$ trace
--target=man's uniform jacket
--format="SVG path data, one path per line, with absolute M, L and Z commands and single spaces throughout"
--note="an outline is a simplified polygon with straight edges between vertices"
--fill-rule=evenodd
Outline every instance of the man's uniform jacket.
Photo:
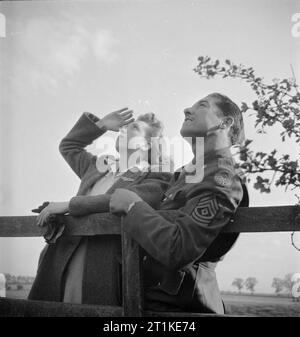
M 99 119 L 90 113 L 84 113 L 60 144 L 60 151 L 66 161 L 81 180 L 81 182 L 77 196 L 72 198 L 69 205 L 69 215 L 78 216 L 94 213 L 108 212 L 110 196 L 116 188 L 126 188 L 135 192 L 148 204 L 154 208 L 158 207 L 171 177 L 171 173 L 143 172 L 139 170 L 125 172 L 104 195 L 96 196 L 85 196 L 92 186 L 108 172 L 100 172 L 97 168 L 97 156 L 93 155 L 84 149 L 106 131 L 95 124 Z M 115 289 L 119 289 L 120 277 L 119 259 L 121 253 L 119 237 L 112 236 L 92 236 L 84 239 L 88 240 L 87 251 L 85 259 L 82 294 L 83 303 L 98 304 L 114 304 L 120 301 L 120 294 L 116 294 Z M 33 300 L 56 301 L 62 301 L 64 286 L 64 273 L 73 254 L 83 238 L 81 237 L 61 236 L 56 242 L 49 245 L 45 253 L 40 258 L 37 274 L 28 298 Z M 112 256 L 117 257 L 112 260 Z
M 232 246 L 239 235 L 230 233 L 221 233 L 222 229 L 229 223 L 238 206 L 248 206 L 249 201 L 246 187 L 242 182 L 234 167 L 232 156 L 228 148 L 219 150 L 210 152 L 204 158 L 204 176 L 202 180 L 194 183 L 186 182 L 187 172 L 183 170 L 175 173 L 171 181 L 171 186 L 167 191 L 158 211 L 142 201 L 135 203 L 124 218 L 124 228 L 139 244 L 143 250 L 144 291 L 145 297 L 145 308 L 159 311 L 186 311 L 224 313 L 224 308 L 219 291 L 215 273 L 216 264 Z

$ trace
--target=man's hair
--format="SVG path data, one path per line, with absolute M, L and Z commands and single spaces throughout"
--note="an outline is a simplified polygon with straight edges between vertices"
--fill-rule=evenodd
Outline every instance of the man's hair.
M 232 117 L 234 121 L 234 122 L 231 128 L 230 134 L 230 138 L 233 145 L 237 144 L 241 144 L 243 143 L 245 139 L 244 128 L 243 118 L 242 113 L 238 106 L 228 97 L 222 94 L 218 93 L 213 93 L 208 96 L 210 96 L 216 99 L 216 102 L 215 102 L 217 106 L 222 112 L 225 117 Z
M 138 116 L 137 121 L 142 121 L 148 124 L 151 130 L 150 133 L 151 131 L 150 137 L 161 137 L 163 132 L 163 127 L 164 129 L 162 122 L 157 119 L 154 113 L 150 112 Z

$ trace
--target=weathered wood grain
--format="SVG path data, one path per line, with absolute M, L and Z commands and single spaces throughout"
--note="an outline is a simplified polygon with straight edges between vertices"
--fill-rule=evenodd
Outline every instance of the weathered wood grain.
M 56 302 L 36 301 L 27 300 L 13 299 L 0 298 L 0 317 L 118 317 L 122 316 L 122 307 L 90 305 L 72 304 Z
M 234 218 L 234 222 L 228 224 L 224 231 L 225 232 L 275 232 L 296 231 L 300 231 L 300 206 L 271 206 L 269 207 L 261 207 L 239 208 L 236 213 Z
M 106 234 L 120 234 L 120 219 L 113 215 L 104 213 L 102 214 L 92 214 L 88 216 L 80 217 L 63 216 L 66 226 L 66 228 L 63 235 L 88 236 Z M 36 216 L 0 216 L 0 237 L 36 237 L 43 236 L 46 231 L 45 227 L 41 228 L 36 225 Z
M 223 232 L 238 232 L 242 233 L 251 232 L 273 232 L 300 231 L 300 206 L 271 206 L 269 207 L 261 207 L 239 208 L 235 216 L 233 223 L 229 223 Z M 65 216 L 64 220 L 66 224 L 64 235 L 75 235 L 85 236 L 111 234 L 121 234 L 120 223 L 120 219 L 113 215 L 107 213 L 99 214 L 92 214 L 88 216 L 78 217 Z M 0 237 L 38 237 L 44 235 L 46 229 L 37 227 L 35 223 L 37 216 L 0 216 Z
M 121 224 L 122 228 L 122 276 L 123 304 L 124 316 L 135 317 L 141 317 L 143 312 L 143 294 L 142 277 L 142 273 L 140 253 L 139 245 L 133 240 L 123 228 L 123 224 Z
M 164 312 L 144 311 L 143 316 L 148 317 L 240 317 L 242 316 L 221 314 L 206 313 L 186 312 Z

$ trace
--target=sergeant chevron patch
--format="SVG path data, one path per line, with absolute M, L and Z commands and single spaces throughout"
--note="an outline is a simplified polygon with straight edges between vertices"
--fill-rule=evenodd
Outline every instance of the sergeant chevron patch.
M 195 207 L 191 215 L 194 220 L 198 222 L 209 224 L 211 221 L 217 213 L 219 209 L 218 204 L 215 197 L 213 195 L 209 195 L 200 199 L 196 206 Z

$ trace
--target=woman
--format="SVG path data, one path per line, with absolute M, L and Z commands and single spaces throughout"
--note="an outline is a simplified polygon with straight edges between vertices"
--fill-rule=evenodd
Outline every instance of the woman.
M 135 192 L 146 202 L 153 207 L 157 209 L 170 180 L 170 173 L 151 172 L 151 165 L 158 165 L 149 160 L 160 157 L 151 152 L 151 137 L 162 137 L 162 123 L 156 119 L 153 113 L 146 114 L 138 117 L 136 121 L 132 118 L 132 111 L 126 108 L 111 113 L 100 119 L 89 113 L 84 113 L 69 133 L 60 143 L 60 152 L 81 181 L 77 196 L 66 202 L 53 202 L 45 207 L 34 211 L 40 211 L 37 221 L 38 226 L 46 225 L 51 215 L 68 213 L 75 216 L 98 212 L 109 212 L 110 196 L 116 188 L 127 188 Z M 72 303 L 105 304 L 120 304 L 120 264 L 120 241 L 113 236 L 73 237 L 62 236 L 57 238 L 45 248 L 41 255 L 36 279 L 29 295 L 29 299 L 52 301 L 62 301 Z M 106 158 L 99 159 L 84 149 L 108 130 L 113 131 L 118 131 L 122 129 L 116 142 L 116 148 L 120 156 L 119 161 L 115 162 L 117 169 L 113 169 Z M 132 156 L 136 159 L 132 165 Z

